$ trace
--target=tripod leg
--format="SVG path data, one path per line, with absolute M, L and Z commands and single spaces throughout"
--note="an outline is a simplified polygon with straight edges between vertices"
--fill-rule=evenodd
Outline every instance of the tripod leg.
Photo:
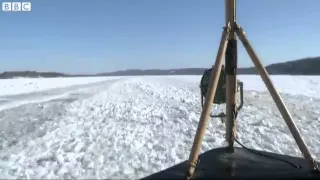
M 241 27 L 237 27 L 237 34 L 239 38 L 243 44 L 252 61 L 259 72 L 261 77 L 265 84 L 275 103 L 287 125 L 303 155 L 309 161 L 312 168 L 317 169 L 317 166 L 313 158 L 304 141 L 300 135 L 299 131 L 296 126 L 292 118 L 283 101 L 272 82 L 270 78 L 268 73 L 262 64 L 259 58 L 248 40 L 244 31 Z
M 208 119 L 211 112 L 212 105 L 219 79 L 223 62 L 222 60 L 224 56 L 226 50 L 226 46 L 228 41 L 229 31 L 230 27 L 226 27 L 223 32 L 220 43 L 214 67 L 212 69 L 211 76 L 209 81 L 208 90 L 205 99 L 204 105 L 201 114 L 200 119 L 194 140 L 192 148 L 190 154 L 188 164 L 188 168 L 186 174 L 187 178 L 189 178 L 193 175 L 200 151 L 202 143 L 202 140 L 205 133 L 205 131 L 207 124 Z

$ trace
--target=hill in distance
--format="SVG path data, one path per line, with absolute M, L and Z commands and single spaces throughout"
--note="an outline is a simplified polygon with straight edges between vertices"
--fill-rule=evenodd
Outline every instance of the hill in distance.
M 131 76 L 154 75 L 202 75 L 204 71 L 209 68 L 189 68 L 169 69 L 165 70 L 157 69 L 142 70 L 138 69 L 134 69 L 103 73 L 95 74 L 67 74 L 56 72 L 48 72 L 26 71 L 10 71 L 4 72 L 0 74 L 0 79 L 8 79 L 21 77 L 40 78 L 66 77 L 81 77 L 104 76 Z M 313 57 L 309 58 L 306 58 L 290 61 L 279 63 L 271 64 L 266 66 L 266 70 L 272 75 L 320 75 L 320 57 Z M 238 68 L 238 74 L 241 75 L 247 74 L 248 75 L 254 75 L 259 73 L 253 66 L 248 68 Z

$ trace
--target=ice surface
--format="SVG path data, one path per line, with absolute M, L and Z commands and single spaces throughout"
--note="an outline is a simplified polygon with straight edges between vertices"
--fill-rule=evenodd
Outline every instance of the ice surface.
M 30 78 L 8 79 L 0 79 L 0 97 L 6 95 L 13 95 L 38 91 L 48 90 L 48 89 L 65 87 L 68 86 L 78 85 L 108 80 L 111 78 L 119 78 L 117 77 L 78 77 L 76 78 Z
M 42 86 L 41 91 L 32 92 L 33 90 L 18 83 L 22 79 L 7 80 L 6 84 L 12 84 L 12 89 L 21 88 L 13 92 L 14 96 L 5 96 L 8 92 L 0 92 L 5 100 L 1 102 L 0 119 L 0 178 L 55 179 L 59 178 L 94 179 L 98 178 L 113 179 L 136 179 L 164 169 L 187 159 L 189 154 L 201 111 L 199 89 L 200 76 L 165 76 L 137 77 L 97 78 L 82 78 L 74 80 L 83 85 L 70 87 L 71 83 L 63 83 L 71 80 L 53 79 L 25 79 L 24 81 L 36 82 Z M 248 147 L 295 156 L 301 156 L 300 152 L 280 115 L 258 76 L 240 76 L 245 88 L 244 106 L 238 117 L 238 130 L 239 140 Z M 312 153 L 320 159 L 320 101 L 318 93 L 320 89 L 320 78 L 316 76 L 312 77 L 290 76 L 274 76 L 273 79 L 294 119 Z M 201 152 L 224 145 L 224 125 L 218 120 L 213 120 L 209 123 Z M 221 111 L 223 107 L 215 107 L 215 111 Z M 0 89 L 5 89 L 1 83 Z M 51 87 L 60 87 L 52 90 Z M 27 92 L 29 94 L 19 95 Z
M 270 76 L 275 86 L 278 91 L 284 93 L 288 93 L 292 95 L 303 95 L 313 97 L 320 97 L 320 95 L 318 92 L 320 88 L 320 76 L 298 76 L 280 75 L 276 75 L 274 76 Z M 254 75 L 239 75 L 238 78 L 239 79 L 244 82 L 244 89 L 247 90 L 263 91 L 267 91 L 267 89 L 262 80 L 260 76 Z M 199 83 L 199 76 L 179 76 L 179 80 L 180 79 L 184 81 L 195 83 Z

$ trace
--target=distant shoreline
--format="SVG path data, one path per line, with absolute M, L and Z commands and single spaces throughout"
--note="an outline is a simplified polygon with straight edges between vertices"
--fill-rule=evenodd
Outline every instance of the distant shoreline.
M 27 77 L 32 78 L 43 78 L 66 77 L 88 77 L 111 76 L 136 76 L 153 75 L 157 76 L 166 75 L 202 75 L 207 68 L 180 68 L 178 69 L 168 69 L 164 70 L 158 69 L 149 69 L 147 70 L 135 69 L 118 71 L 94 74 L 68 74 L 56 72 L 48 72 L 26 71 L 7 71 L 0 74 L 0 79 L 25 78 Z M 320 57 L 314 57 L 310 58 L 307 58 L 291 61 L 281 63 L 277 63 L 266 66 L 266 68 L 270 75 L 320 75 Z M 257 71 L 253 66 L 248 68 L 238 68 L 238 75 L 258 75 Z

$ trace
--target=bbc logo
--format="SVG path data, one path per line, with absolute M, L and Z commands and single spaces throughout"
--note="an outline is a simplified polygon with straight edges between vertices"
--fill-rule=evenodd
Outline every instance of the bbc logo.
M 31 2 L 2 2 L 2 11 L 8 11 L 6 12 L 11 11 L 15 12 L 24 11 L 31 11 Z

